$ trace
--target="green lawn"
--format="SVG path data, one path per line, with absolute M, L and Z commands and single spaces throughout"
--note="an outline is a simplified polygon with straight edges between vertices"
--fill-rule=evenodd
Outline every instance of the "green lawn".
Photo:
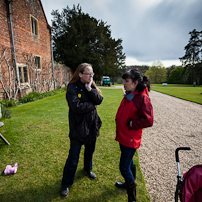
M 166 85 L 168 86 L 163 86 L 160 84 L 152 84 L 151 89 L 156 91 L 160 92 L 176 97 L 186 100 L 194 102 L 201 104 L 202 104 L 202 86 L 196 86 L 194 87 L 190 85 L 171 84 Z
M 98 176 L 96 180 L 90 180 L 83 172 L 83 155 L 84 147 L 82 149 L 74 183 L 70 190 L 70 193 L 66 200 L 60 197 L 61 182 L 63 169 L 68 153 L 69 148 L 68 127 L 68 107 L 66 102 L 64 93 L 45 98 L 44 99 L 10 108 L 12 112 L 12 118 L 3 120 L 4 126 L 0 131 L 11 145 L 6 145 L 0 138 L 0 165 L 1 173 L 5 168 L 9 164 L 13 166 L 16 161 L 19 165 L 17 173 L 13 175 L 4 176 L 3 172 L 0 176 L 0 201 L 20 201 L 31 202 L 35 201 L 39 202 L 56 201 L 87 202 L 120 202 L 127 201 L 127 195 L 126 190 L 116 188 L 114 185 L 117 180 L 123 180 L 119 171 L 119 159 L 120 155 L 119 144 L 115 140 L 115 122 L 114 120 L 116 112 L 122 98 L 123 93 L 121 89 L 114 90 L 110 89 L 101 89 L 104 97 L 103 103 L 98 107 L 98 111 L 103 123 L 100 134 L 98 139 L 93 161 L 93 170 Z M 134 158 L 135 162 L 138 166 L 137 181 L 137 202 L 150 202 L 149 197 L 145 188 L 145 183 L 139 167 L 138 158 L 137 153 Z

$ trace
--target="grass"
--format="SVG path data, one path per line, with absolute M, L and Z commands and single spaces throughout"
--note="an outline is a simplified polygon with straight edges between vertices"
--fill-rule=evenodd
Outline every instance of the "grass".
M 4 137 L 11 143 L 10 147 L 0 140 L 0 172 L 4 171 L 5 167 L 9 164 L 13 166 L 15 162 L 18 162 L 18 170 L 16 174 L 12 175 L 4 176 L 2 172 L 0 176 L 0 201 L 6 202 L 15 201 L 38 202 L 55 201 L 88 202 L 120 202 L 127 201 L 127 194 L 125 189 L 117 189 L 114 185 L 117 180 L 122 181 L 123 179 L 119 171 L 119 161 L 120 155 L 119 144 L 115 140 L 115 122 L 114 120 L 116 112 L 122 98 L 122 90 L 118 89 L 102 89 L 104 99 L 102 104 L 98 107 L 98 111 L 103 123 L 97 143 L 93 161 L 93 171 L 99 176 L 94 180 L 90 180 L 83 172 L 83 158 L 84 148 L 82 148 L 79 162 L 74 183 L 70 190 L 69 196 L 65 199 L 60 197 L 60 191 L 63 168 L 69 151 L 68 124 L 68 108 L 65 99 L 65 94 L 63 93 L 32 102 L 9 108 L 12 112 L 12 118 L 2 120 L 5 125 L 0 130 Z M 139 166 L 138 154 L 137 152 L 134 158 L 135 163 L 138 167 L 137 178 L 137 201 L 142 202 L 149 202 L 149 196 L 145 188 L 145 182 Z
M 176 97 L 186 100 L 194 102 L 200 104 L 202 104 L 202 86 L 197 87 L 199 86 L 194 87 L 190 85 L 176 84 L 168 84 L 167 86 L 163 86 L 160 84 L 153 84 L 151 87 L 151 89 L 166 94 Z

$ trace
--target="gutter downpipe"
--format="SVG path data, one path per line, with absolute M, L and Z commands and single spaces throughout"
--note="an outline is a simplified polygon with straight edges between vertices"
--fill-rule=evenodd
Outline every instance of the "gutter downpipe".
M 53 54 L 53 49 L 52 45 L 53 47 L 52 42 L 52 29 L 50 26 L 50 31 L 51 37 L 50 41 L 51 45 L 51 55 L 52 65 L 53 77 L 54 87 L 54 91 L 56 89 L 55 82 L 54 71 L 54 67 Z
M 17 69 L 16 56 L 15 52 L 14 39 L 13 34 L 12 23 L 11 14 L 10 7 L 10 3 L 14 0 L 8 0 L 8 7 L 9 17 L 11 32 L 11 36 L 13 49 L 14 59 L 15 69 L 16 73 L 17 87 L 21 92 L 21 89 L 19 87 L 19 82 L 17 74 Z

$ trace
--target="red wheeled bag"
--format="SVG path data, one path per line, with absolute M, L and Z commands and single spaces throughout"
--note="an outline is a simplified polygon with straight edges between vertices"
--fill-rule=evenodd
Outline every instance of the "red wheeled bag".
M 178 170 L 177 182 L 175 194 L 175 202 L 178 202 L 178 198 L 179 198 L 181 202 L 201 202 L 202 200 L 202 165 L 198 165 L 194 166 L 188 171 L 183 175 L 183 179 L 182 179 L 180 174 L 179 157 L 178 152 L 181 150 L 190 150 L 190 148 L 188 147 L 180 147 L 176 149 L 175 153 Z

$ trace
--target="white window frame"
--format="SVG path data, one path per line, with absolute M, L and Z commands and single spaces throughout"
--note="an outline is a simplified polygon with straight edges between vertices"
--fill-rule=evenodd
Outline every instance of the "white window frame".
M 34 66 L 36 70 L 41 70 L 41 57 L 36 55 L 34 57 Z M 36 66 L 36 58 L 38 61 Z
M 34 16 L 30 15 L 31 29 L 32 35 L 37 36 L 39 36 L 38 21 Z
M 18 73 L 17 71 L 18 75 L 18 79 L 20 83 L 20 84 L 29 83 L 29 74 L 27 65 L 23 64 L 17 64 L 17 69 Z M 26 78 L 25 75 L 25 69 L 26 71 Z

